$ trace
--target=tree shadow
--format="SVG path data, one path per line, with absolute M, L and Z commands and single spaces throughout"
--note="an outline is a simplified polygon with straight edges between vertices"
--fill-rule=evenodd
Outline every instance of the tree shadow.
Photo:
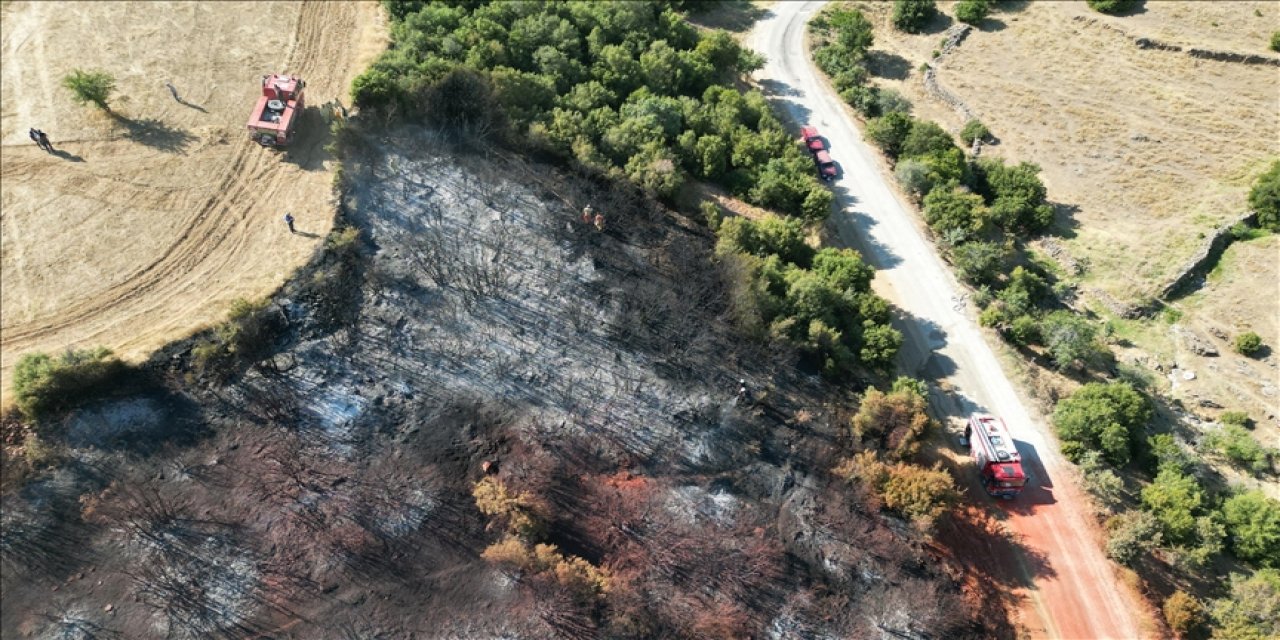
M 901 56 L 886 51 L 870 51 L 868 55 L 868 70 L 873 76 L 896 80 L 902 80 L 907 78 L 911 70 L 911 65 L 909 61 Z
M 1053 221 L 1045 234 L 1067 239 L 1072 239 L 1077 237 L 1076 231 L 1080 226 L 1075 217 L 1080 211 L 1080 207 L 1074 204 L 1050 203 L 1054 211 Z
M 174 127 L 154 118 L 136 119 L 117 114 L 111 113 L 114 122 L 124 128 L 124 138 L 167 153 L 182 153 L 197 138 L 183 129 Z
M 766 96 L 779 96 L 796 97 L 802 95 L 796 90 L 786 83 L 771 79 L 762 79 L 757 82 Z
M 305 171 L 321 171 L 325 169 L 326 163 L 334 158 L 330 150 L 334 139 L 333 131 L 318 108 L 307 107 L 300 116 L 294 139 L 284 152 L 283 161 L 296 165 Z
M 686 18 L 690 22 L 696 25 L 712 29 L 722 29 L 736 34 L 749 30 L 755 22 L 772 16 L 773 12 L 762 8 L 747 0 L 722 0 L 713 2 L 703 1 L 689 4 L 691 8 Z
M 931 35 L 942 33 L 952 26 L 955 22 L 955 20 L 941 11 L 937 11 L 934 16 L 922 28 L 919 32 L 920 34 Z
M 980 21 L 975 27 L 982 32 L 990 32 L 992 33 L 1002 31 L 1007 28 L 1007 24 L 1002 20 L 995 18 L 987 17 Z

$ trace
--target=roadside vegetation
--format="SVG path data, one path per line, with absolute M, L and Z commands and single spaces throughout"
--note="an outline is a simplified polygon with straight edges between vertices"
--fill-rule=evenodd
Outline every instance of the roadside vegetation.
M 912 117 L 909 107 L 882 111 L 863 64 L 874 37 L 869 21 L 856 10 L 838 5 L 827 9 L 812 21 L 815 63 L 830 76 L 842 97 L 866 117 L 865 136 L 888 156 L 900 186 L 917 204 L 942 253 L 962 280 L 973 287 L 981 322 L 1029 356 L 1079 382 L 1078 390 L 1058 399 L 1052 420 L 1066 457 L 1081 467 L 1084 488 L 1094 499 L 1108 531 L 1107 553 L 1116 561 L 1146 573 L 1154 560 L 1187 579 L 1199 580 L 1230 556 L 1256 574 L 1233 574 L 1231 591 L 1209 592 L 1203 601 L 1185 593 L 1168 601 L 1164 612 L 1172 630 L 1192 634 L 1212 631 L 1214 638 L 1270 637 L 1272 623 L 1237 611 L 1238 590 L 1273 590 L 1265 576 L 1278 555 L 1270 545 L 1280 539 L 1280 503 L 1259 492 L 1205 480 L 1213 475 L 1202 461 L 1216 459 L 1256 476 L 1272 475 L 1278 454 L 1261 446 L 1248 430 L 1244 413 L 1225 411 L 1220 425 L 1191 452 L 1170 433 L 1150 433 L 1157 403 L 1141 380 L 1117 376 L 1115 357 L 1107 344 L 1110 329 L 1073 308 L 1074 287 L 1026 247 L 1026 241 L 1053 229 L 1055 213 L 1035 163 L 969 158 L 940 125 Z M 1257 181 L 1249 197 L 1261 229 L 1273 229 L 1280 218 L 1280 165 L 1279 161 Z M 851 477 L 883 478 L 883 470 L 867 455 L 842 469 Z M 958 135 L 966 147 L 991 135 L 982 122 L 970 121 Z M 1242 354 L 1258 353 L 1264 346 L 1258 336 L 1246 332 L 1235 337 L 1234 348 Z M 961 2 L 956 17 L 970 23 L 984 19 L 987 4 Z M 1091 8 L 1120 15 L 1133 9 L 1133 2 L 1090 0 Z M 896 2 L 894 20 L 896 29 L 899 17 L 921 11 Z M 1244 227 L 1236 237 L 1251 237 L 1260 231 Z

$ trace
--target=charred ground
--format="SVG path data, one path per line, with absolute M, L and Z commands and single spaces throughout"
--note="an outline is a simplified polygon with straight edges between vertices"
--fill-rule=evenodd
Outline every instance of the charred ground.
M 223 383 L 192 376 L 192 344 L 175 345 L 151 361 L 152 389 L 99 401 L 64 418 L 65 457 L 3 498 L 3 635 L 38 637 L 863 637 L 984 637 L 1010 635 L 1007 620 L 974 619 L 982 594 L 965 590 L 960 568 L 931 552 L 900 522 L 884 517 L 829 471 L 844 452 L 849 403 L 843 391 L 803 372 L 794 351 L 746 339 L 734 330 L 731 276 L 712 260 L 712 234 L 626 187 L 500 156 L 454 153 L 427 130 L 403 129 L 364 135 L 345 167 L 342 220 L 361 234 L 347 258 L 324 258 L 272 300 L 271 321 L 279 335 L 266 358 Z M 486 464 L 505 485 L 533 497 L 548 514 L 545 541 L 610 573 L 610 588 L 600 600 L 584 601 L 545 581 L 494 567 L 479 556 L 498 537 L 470 495 Z M 603 233 L 577 219 L 587 203 L 607 216 Z M 746 379 L 751 397 L 737 401 L 738 379 Z

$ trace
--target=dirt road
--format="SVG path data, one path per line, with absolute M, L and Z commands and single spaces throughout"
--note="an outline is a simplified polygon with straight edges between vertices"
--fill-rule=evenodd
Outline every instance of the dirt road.
M 974 310 L 965 302 L 960 288 L 921 231 L 914 213 L 888 181 L 888 168 L 883 159 L 864 142 L 847 108 L 810 63 L 805 47 L 806 22 L 824 2 L 777 2 L 752 35 L 751 46 L 769 59 L 755 78 L 796 124 L 812 123 L 826 135 L 842 173 L 834 185 L 838 210 L 832 219 L 841 240 L 861 250 L 878 270 L 877 289 L 906 313 L 903 365 L 954 390 L 945 397 L 935 398 L 935 407 L 942 413 L 958 417 L 977 410 L 998 414 L 1010 424 L 1033 479 L 1031 487 L 1013 505 L 995 507 L 1020 544 L 992 549 L 989 561 L 1013 563 L 1003 572 L 1016 578 L 1011 586 L 1020 597 L 1019 621 L 1034 638 L 1135 638 L 1151 635 L 1141 599 L 1124 586 L 1101 551 L 1097 531 L 1088 516 L 1086 503 L 1069 478 L 1069 464 L 1063 460 L 1044 418 L 1028 410 L 977 326 Z
M 380 50 L 385 31 L 379 9 L 372 2 L 184 3 L 124 2 L 79 3 L 71 10 L 55 2 L 10 2 L 3 5 L 3 106 L 0 114 L 0 207 L 3 319 L 0 328 L 0 375 L 7 400 L 9 371 L 22 353 L 104 345 L 133 360 L 222 317 L 233 299 L 268 295 L 311 256 L 333 223 L 328 127 L 315 109 L 304 115 L 299 138 L 286 156 L 249 141 L 243 126 L 259 91 L 258 76 L 274 71 L 304 76 L 309 106 L 345 97 L 351 79 Z M 111 115 L 74 104 L 58 82 L 71 68 L 102 69 L 117 79 Z M 26 139 L 30 126 L 48 131 L 58 152 L 47 155 Z M 280 218 L 292 211 L 300 233 L 291 236 Z

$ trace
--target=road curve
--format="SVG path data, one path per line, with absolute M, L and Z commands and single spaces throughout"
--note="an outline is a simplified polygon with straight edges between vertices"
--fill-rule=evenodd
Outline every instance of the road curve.
M 939 412 L 960 417 L 976 410 L 1001 415 L 1009 425 L 1033 479 L 1025 493 L 1011 504 L 996 507 L 1019 542 L 991 558 L 973 560 L 1007 564 L 1003 572 L 1015 578 L 1012 587 L 1020 598 L 1019 622 L 1032 637 L 1138 639 L 1150 625 L 1143 622 L 1147 605 L 1122 583 L 1103 553 L 1084 498 L 1069 479 L 1068 464 L 1063 458 L 1044 418 L 1027 409 L 980 330 L 958 284 L 922 232 L 911 209 L 887 181 L 884 161 L 865 143 L 848 110 L 810 62 L 805 43 L 806 22 L 825 2 L 776 2 L 751 35 L 750 45 L 769 60 L 754 78 L 795 125 L 814 123 L 826 137 L 842 173 L 834 186 L 836 206 L 832 221 L 842 241 L 859 249 L 878 270 L 876 288 L 905 312 L 903 364 L 927 378 L 945 383 L 952 391 L 933 400 Z

